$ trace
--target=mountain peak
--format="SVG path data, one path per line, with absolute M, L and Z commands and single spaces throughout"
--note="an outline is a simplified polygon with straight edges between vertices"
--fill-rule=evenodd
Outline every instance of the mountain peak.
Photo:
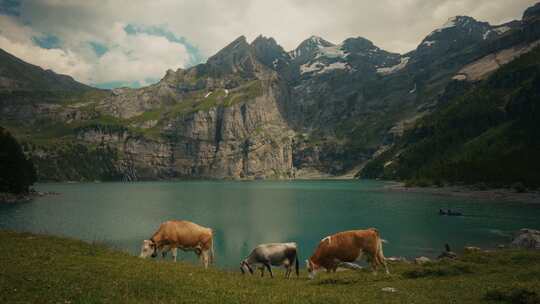
M 274 38 L 270 37 L 262 36 L 264 35 L 259 35 L 251 42 L 251 46 L 254 47 L 261 47 L 265 46 L 272 47 L 279 46 L 275 40 Z
M 250 46 L 247 42 L 246 37 L 242 35 L 230 43 L 207 60 L 210 63 L 214 61 L 218 61 L 221 57 L 226 57 L 233 53 L 244 53 L 248 50 Z
M 299 46 L 299 48 L 303 46 L 307 46 L 320 47 L 318 48 L 325 47 L 334 46 L 334 44 L 324 39 L 319 36 L 312 35 L 307 39 L 302 42 Z
M 279 65 L 289 61 L 289 57 L 282 47 L 271 37 L 267 37 L 260 35 L 250 44 L 258 60 L 267 66 L 272 68 L 277 69 Z
M 248 43 L 246 37 L 243 35 L 240 36 L 234 40 L 227 46 L 224 48 L 233 47 L 248 45 Z
M 532 19 L 540 17 L 540 2 L 539 2 L 534 5 L 526 9 L 525 13 L 524 11 L 523 20 L 525 21 L 532 20 Z
M 349 38 L 347 39 L 343 42 L 344 48 L 351 52 L 354 52 L 376 48 L 376 47 L 373 43 L 373 42 L 363 37 L 357 37 L 353 38 Z
M 307 39 L 300 43 L 300 45 L 294 50 L 290 52 L 290 56 L 294 59 L 299 58 L 309 57 L 320 49 L 322 48 L 335 46 L 336 45 L 318 36 L 313 35 Z
M 254 67 L 252 60 L 253 51 L 250 45 L 248 44 L 245 36 L 240 36 L 207 60 L 207 65 L 211 66 L 213 71 L 217 72 L 219 74 L 234 73 L 240 71 L 252 71 Z
M 471 17 L 467 16 L 455 16 L 450 18 L 440 27 L 433 31 L 436 32 L 441 32 L 447 29 L 453 28 L 456 27 L 463 27 L 479 23 L 477 20 Z
M 320 37 L 315 35 L 313 35 L 307 39 L 308 42 L 315 45 L 319 45 L 325 47 L 329 45 L 327 44 L 331 44 L 331 43 Z
M 443 52 L 450 48 L 461 48 L 490 38 L 496 36 L 498 31 L 492 31 L 493 27 L 488 22 L 480 22 L 473 18 L 468 16 L 456 16 L 450 18 L 440 27 L 431 32 L 422 42 L 418 47 L 425 50 L 438 50 Z

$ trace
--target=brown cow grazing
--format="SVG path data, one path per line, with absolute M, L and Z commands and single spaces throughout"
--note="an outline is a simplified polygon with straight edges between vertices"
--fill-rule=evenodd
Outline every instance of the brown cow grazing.
M 326 237 L 321 240 L 313 255 L 306 261 L 309 277 L 312 279 L 321 267 L 325 268 L 328 272 L 332 271 L 335 272 L 340 263 L 351 263 L 360 260 L 365 253 L 367 259 L 370 264 L 375 274 L 378 266 L 383 265 L 388 275 L 389 273 L 383 253 L 382 246 L 383 241 L 380 237 L 378 230 L 374 228 L 370 228 L 366 230 L 354 230 L 342 232 Z
M 177 249 L 185 251 L 194 251 L 207 269 L 209 263 L 213 263 L 214 258 L 213 241 L 213 233 L 212 229 L 204 227 L 188 221 L 166 221 L 160 225 L 158 229 L 149 240 L 144 240 L 141 251 L 140 257 L 145 258 L 149 256 L 156 257 L 160 250 L 164 258 L 168 250 L 172 250 L 174 261 L 176 261 Z

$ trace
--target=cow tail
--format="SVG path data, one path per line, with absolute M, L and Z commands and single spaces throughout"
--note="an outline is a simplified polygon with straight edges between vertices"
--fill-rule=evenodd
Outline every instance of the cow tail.
M 381 238 L 380 239 L 380 235 L 378 238 L 378 256 L 381 260 L 381 262 L 384 261 L 385 257 L 384 259 L 383 246 L 383 242 L 387 242 Z
M 382 243 L 387 243 L 387 241 L 381 238 L 380 233 L 377 228 L 370 228 L 376 233 L 377 239 L 377 254 L 376 252 L 377 257 L 375 257 L 381 261 L 381 264 L 384 260 L 383 247 Z
M 386 243 L 388 242 L 386 241 L 379 236 L 378 239 L 378 246 L 377 259 L 380 265 L 381 263 L 385 269 L 386 273 L 388 274 L 390 273 L 388 269 L 387 263 L 386 263 L 383 251 L 383 242 Z
M 211 247 L 210 250 L 210 263 L 213 264 L 215 259 L 214 250 L 214 234 L 212 233 Z
M 299 277 L 299 264 L 298 251 L 296 251 L 295 258 L 295 269 L 297 277 Z

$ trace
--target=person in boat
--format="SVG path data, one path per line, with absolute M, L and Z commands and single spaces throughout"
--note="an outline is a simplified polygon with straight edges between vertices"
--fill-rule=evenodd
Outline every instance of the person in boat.
M 447 209 L 446 211 L 442 209 L 439 209 L 439 215 L 456 216 L 461 216 L 462 214 L 461 212 L 457 211 L 452 211 L 451 209 Z

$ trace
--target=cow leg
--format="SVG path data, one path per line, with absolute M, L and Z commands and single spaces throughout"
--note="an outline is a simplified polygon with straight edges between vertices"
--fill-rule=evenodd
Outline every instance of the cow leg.
M 377 258 L 374 256 L 370 256 L 368 260 L 372 269 L 372 273 L 375 275 L 377 275 Z
M 170 247 L 166 246 L 165 245 L 162 249 L 162 259 L 165 259 L 169 250 L 170 250 Z
M 286 278 L 289 278 L 292 271 L 292 264 L 290 259 L 286 259 L 282 264 L 286 270 L 285 275 Z
M 378 256 L 377 254 L 377 260 L 379 265 L 381 265 L 382 264 L 385 270 L 385 272 L 387 275 L 391 273 L 389 272 L 387 264 L 383 256 L 381 255 L 383 254 L 379 254 Z
M 200 263 L 203 264 L 204 264 L 202 254 L 197 252 L 196 250 L 195 252 L 198 258 Z
M 177 260 L 177 248 L 175 247 L 176 248 L 172 248 L 172 256 L 175 263 Z
M 203 251 L 201 255 L 202 255 L 203 263 L 206 270 L 208 268 L 209 262 L 208 251 Z
M 264 266 L 261 266 L 260 269 L 261 273 L 261 277 L 265 277 L 264 276 L 265 269 Z
M 207 253 L 203 251 L 204 252 L 199 251 L 195 251 L 195 252 L 198 256 L 200 262 L 204 265 L 205 269 L 209 268 L 208 267 L 208 262 Z
M 270 264 L 269 263 L 265 263 L 264 265 L 268 270 L 270 274 L 271 278 L 273 278 L 273 275 Z

